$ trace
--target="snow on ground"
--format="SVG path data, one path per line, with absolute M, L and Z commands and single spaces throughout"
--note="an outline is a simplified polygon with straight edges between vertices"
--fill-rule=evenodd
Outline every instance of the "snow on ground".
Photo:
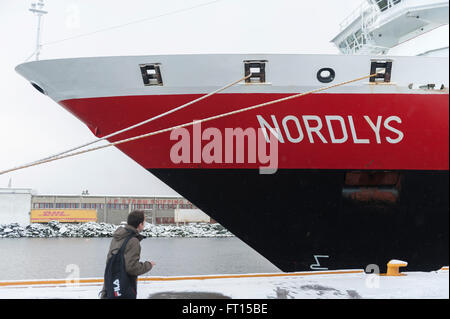
M 138 299 L 157 298 L 190 298 L 195 299 L 195 297 L 210 298 L 255 299 L 392 299 L 449 299 L 449 274 L 447 269 L 434 272 L 404 272 L 408 276 L 391 277 L 372 275 L 362 273 L 346 274 L 289 276 L 279 277 L 233 278 L 182 280 L 139 281 L 138 288 Z M 12 286 L 0 287 L 0 299 L 38 299 L 43 298 L 60 299 L 96 299 L 101 288 L 101 284 L 81 284 L 77 286 L 51 286 L 47 285 L 28 287 Z

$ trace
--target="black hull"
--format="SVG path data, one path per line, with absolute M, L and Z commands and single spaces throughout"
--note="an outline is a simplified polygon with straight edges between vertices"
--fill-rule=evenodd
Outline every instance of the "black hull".
M 425 271 L 436 270 L 449 263 L 449 178 L 448 171 L 400 171 L 402 181 L 396 203 L 353 201 L 344 196 L 346 171 L 282 169 L 271 175 L 260 175 L 258 170 L 182 169 L 149 169 L 149 171 L 205 212 L 285 272 L 327 269 L 364 269 L 371 264 L 379 265 L 380 271 L 385 271 L 386 263 L 393 258 L 408 261 L 407 271 Z

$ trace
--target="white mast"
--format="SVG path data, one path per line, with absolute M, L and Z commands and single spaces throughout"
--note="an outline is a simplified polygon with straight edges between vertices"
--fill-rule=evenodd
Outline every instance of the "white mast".
M 37 32 L 36 47 L 35 53 L 36 61 L 40 59 L 39 58 L 41 47 L 40 39 L 41 29 L 41 17 L 49 12 L 43 10 L 44 4 L 43 0 L 38 0 L 38 2 L 33 2 L 29 11 L 33 12 L 38 18 Z

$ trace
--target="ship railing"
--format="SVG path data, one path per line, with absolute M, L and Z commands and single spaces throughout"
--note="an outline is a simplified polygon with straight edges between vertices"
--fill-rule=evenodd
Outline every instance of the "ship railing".
M 348 54 L 353 54 L 353 55 L 357 54 L 362 55 L 366 54 L 369 55 L 383 55 L 387 53 L 389 49 L 389 48 L 381 46 L 373 45 L 366 45 L 364 46 L 358 50 L 350 53 Z
M 384 12 L 405 0 L 369 0 L 364 2 L 355 9 L 339 24 L 340 28 L 340 32 L 346 28 L 356 20 L 360 18 L 362 19 L 362 25 L 365 25 L 367 27 L 371 24 L 376 20 L 380 13 Z
M 353 39 L 349 41 L 348 37 L 342 44 L 339 48 L 343 54 L 385 54 L 390 49 L 382 46 L 374 45 L 372 40 L 369 35 L 363 35 L 362 33 L 359 37 L 355 37 L 353 33 Z
M 371 9 L 371 4 L 370 6 L 368 2 L 363 2 L 356 8 L 339 24 L 341 32 L 344 29 L 358 18 L 362 16 L 364 12 Z
M 367 26 L 363 25 L 362 27 L 355 32 L 350 33 L 347 37 L 342 40 L 339 45 L 339 49 L 346 54 L 354 54 L 362 49 L 366 46 L 373 44 L 373 39 L 371 35 L 367 30 Z

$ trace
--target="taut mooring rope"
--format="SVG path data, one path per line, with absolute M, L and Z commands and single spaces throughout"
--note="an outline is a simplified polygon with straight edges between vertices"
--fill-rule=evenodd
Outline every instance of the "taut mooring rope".
M 141 122 L 123 129 L 114 132 L 101 138 L 92 141 L 70 149 L 64 151 L 32 162 L 24 165 L 29 165 L 47 160 L 51 158 L 57 157 L 62 155 L 79 149 L 96 143 L 105 140 L 114 136 L 125 132 L 143 125 L 155 120 L 163 117 L 180 110 L 200 101 L 210 97 L 215 94 L 220 92 L 250 77 L 251 77 L 252 73 L 242 78 L 224 86 L 216 90 L 189 102 L 165 112 Z
M 58 160 L 105 148 L 125 143 L 152 136 L 173 130 L 213 120 L 259 108 L 277 103 L 283 102 L 292 99 L 323 91 L 372 77 L 376 76 L 376 74 L 372 74 L 366 76 L 343 82 L 338 83 L 330 86 L 324 87 L 303 93 L 301 93 L 278 99 L 252 106 L 221 114 L 206 118 L 178 125 L 164 129 L 121 140 L 104 145 L 56 157 L 47 158 L 43 160 L 20 166 L 2 171 L 0 171 L 0 175 L 10 172 L 42 164 L 49 162 Z

